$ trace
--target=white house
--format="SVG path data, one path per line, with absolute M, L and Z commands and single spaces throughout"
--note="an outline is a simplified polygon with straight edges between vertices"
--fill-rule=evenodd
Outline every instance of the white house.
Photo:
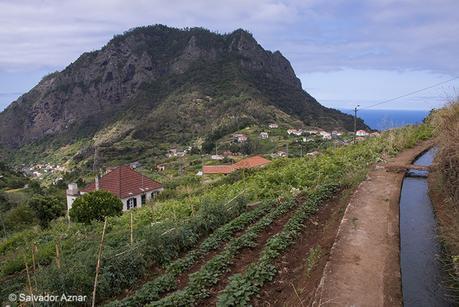
M 248 138 L 245 134 L 237 133 L 235 134 L 233 134 L 233 136 L 237 142 L 241 143 L 246 142 Z
M 274 123 L 270 123 L 272 124 L 269 124 L 269 128 L 271 129 L 275 129 L 278 128 L 278 124 Z
M 100 178 L 96 178 L 96 181 L 87 186 L 80 191 L 76 183 L 69 184 L 66 192 L 67 198 L 67 210 L 70 210 L 76 198 L 86 193 L 98 190 L 103 190 L 111 193 L 121 199 L 123 206 L 123 212 L 133 208 L 141 207 L 148 201 L 156 197 L 163 189 L 162 184 L 151 179 L 137 172 L 127 165 L 123 165 L 116 168 L 104 175 Z
M 266 132 L 261 132 L 259 136 L 260 136 L 261 139 L 268 139 L 269 137 L 268 133 Z
M 301 129 L 288 129 L 287 131 L 288 135 L 294 134 L 294 135 L 298 136 L 302 135 L 304 131 Z
M 329 140 L 332 139 L 332 134 L 328 132 L 324 131 L 320 131 L 320 135 L 321 135 L 323 139 Z
M 215 155 L 211 155 L 211 159 L 214 160 L 223 160 L 224 158 L 225 157 L 221 155 L 217 155 L 217 154 Z
M 364 130 L 357 130 L 356 132 L 356 136 L 359 136 L 364 137 L 369 136 L 369 133 Z

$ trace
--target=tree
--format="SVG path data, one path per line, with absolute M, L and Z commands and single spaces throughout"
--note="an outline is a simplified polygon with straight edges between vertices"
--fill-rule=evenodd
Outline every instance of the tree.
M 34 180 L 30 182 L 29 187 L 31 190 L 33 194 L 43 194 L 43 190 L 40 184 L 37 180 Z
M 123 207 L 121 200 L 112 194 L 108 192 L 99 190 L 101 191 L 98 191 L 87 193 L 80 197 L 75 200 L 70 211 L 70 216 L 75 222 L 89 223 L 94 220 L 103 221 L 106 216 L 117 216 L 121 215 Z
M 31 226 L 36 225 L 37 221 L 34 212 L 30 207 L 23 203 L 13 208 L 7 212 L 2 216 L 3 221 L 8 232 L 9 231 L 18 231 L 27 228 Z
M 28 206 L 33 209 L 34 212 L 39 221 L 39 223 L 42 228 L 47 228 L 52 220 L 60 216 L 63 216 L 65 211 L 65 207 L 63 203 L 55 197 L 43 196 L 39 195 L 31 198 L 28 202 Z
M 11 205 L 5 193 L 1 191 L 0 192 L 0 212 L 3 211 L 8 211 L 11 207 Z

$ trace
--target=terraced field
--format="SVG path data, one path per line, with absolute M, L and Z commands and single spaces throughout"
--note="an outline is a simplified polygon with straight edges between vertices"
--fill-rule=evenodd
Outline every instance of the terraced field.
M 120 306 L 198 306 L 211 305 L 226 306 L 270 304 L 275 297 L 282 297 L 296 305 L 304 300 L 299 299 L 317 280 L 316 275 L 328 252 L 329 244 L 321 239 L 325 232 L 332 238 L 335 223 L 342 213 L 342 205 L 335 200 L 345 197 L 362 181 L 373 164 L 431 136 L 428 125 L 392 131 L 380 138 L 374 138 L 351 146 L 326 149 L 319 156 L 276 160 L 264 169 L 250 173 L 236 181 L 214 187 L 202 194 L 186 200 L 168 201 L 134 211 L 135 243 L 129 244 L 129 215 L 110 219 L 102 261 L 102 267 L 96 295 L 97 305 Z M 41 266 L 31 277 L 38 282 L 33 293 L 78 293 L 90 295 L 93 289 L 97 247 L 102 225 L 77 225 L 58 222 L 49 229 L 41 232 L 21 233 L 0 244 L 0 257 L 5 260 L 1 265 L 4 278 L 1 282 L 2 286 L 13 280 L 6 293 L 13 293 L 26 285 L 19 278 L 25 261 L 31 265 L 30 242 L 37 242 L 40 253 L 36 260 Z M 63 268 L 56 265 L 53 253 L 55 238 L 59 238 L 63 251 Z M 309 284 L 289 283 L 292 276 Z M 275 295 L 282 290 L 282 296 Z
M 110 306 L 229 306 L 260 305 L 269 303 L 269 298 L 260 299 L 261 290 L 265 289 L 265 294 L 273 291 L 266 287 L 282 270 L 291 257 L 287 251 L 303 236 L 312 235 L 306 229 L 308 220 L 313 222 L 319 210 L 332 198 L 345 197 L 363 177 L 351 183 L 342 169 L 335 168 L 340 165 L 348 171 L 352 168 L 349 163 L 349 156 L 343 159 L 334 156 L 318 168 L 319 177 L 321 170 L 326 172 L 325 176 L 305 190 L 294 195 L 260 203 L 255 209 L 245 213 L 218 229 L 195 249 L 168 265 L 162 273 L 126 298 L 109 303 Z M 308 251 L 303 268 L 306 272 L 302 279 L 308 280 L 308 275 L 326 254 L 330 246 L 324 246 L 324 252 L 319 245 L 307 245 Z M 378 157 L 367 151 L 367 156 L 354 152 L 353 158 L 361 158 L 366 165 Z M 297 297 L 296 304 L 303 304 L 303 300 L 292 282 L 293 294 Z M 339 219 L 344 210 L 341 210 L 337 215 Z M 318 277 L 310 282 L 317 283 Z M 336 229 L 339 223 L 335 223 Z
M 321 203 L 335 192 L 336 186 L 324 186 L 318 190 L 303 194 L 291 199 L 282 199 L 264 202 L 251 211 L 244 213 L 229 223 L 219 228 L 195 249 L 168 265 L 164 272 L 138 290 L 132 295 L 122 300 L 110 303 L 109 306 L 174 306 L 205 305 L 217 303 L 221 305 L 238 305 L 248 303 L 252 296 L 257 293 L 262 285 L 273 278 L 277 270 L 274 263 L 278 256 L 288 248 L 296 239 L 302 228 L 303 222 L 317 211 Z M 219 288 L 224 288 L 220 293 L 215 291 Z M 193 265 L 197 271 L 192 270 Z

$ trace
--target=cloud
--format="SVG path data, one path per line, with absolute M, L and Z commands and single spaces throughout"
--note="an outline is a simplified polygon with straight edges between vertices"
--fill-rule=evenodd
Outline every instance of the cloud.
M 167 1 L 148 0 L 82 0 L 78 1 L 60 0 L 30 0 L 0 1 L 0 18 L 2 26 L 0 30 L 0 70 L 25 70 L 33 68 L 52 67 L 63 68 L 83 52 L 100 48 L 114 35 L 136 26 L 160 23 L 178 27 L 193 26 L 202 26 L 221 32 L 228 32 L 241 27 L 251 31 L 264 47 L 271 49 L 279 49 L 290 59 L 298 73 L 317 71 L 337 70 L 344 67 L 363 69 L 425 70 L 453 74 L 459 70 L 459 63 L 455 58 L 454 51 L 459 49 L 459 42 L 455 35 L 459 29 L 459 20 L 456 16 L 459 6 L 456 0 L 395 1 L 387 0 L 353 1 L 325 1 L 311 0 L 307 1 L 243 0 L 221 1 L 202 0 L 190 1 L 171 0 Z

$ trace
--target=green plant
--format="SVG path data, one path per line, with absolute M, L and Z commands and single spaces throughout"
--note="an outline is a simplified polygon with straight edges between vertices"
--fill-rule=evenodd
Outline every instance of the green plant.
M 59 200 L 57 198 L 37 195 L 31 198 L 26 204 L 33 209 L 41 227 L 46 228 L 49 226 L 50 221 L 64 215 L 65 207 L 63 203 Z
M 224 250 L 219 254 L 215 256 L 204 265 L 202 266 L 200 270 L 190 275 L 188 285 L 182 290 L 177 291 L 163 298 L 148 305 L 149 306 L 176 306 L 195 305 L 199 300 L 208 296 L 208 287 L 218 282 L 221 276 L 232 262 L 236 254 L 243 248 L 249 248 L 254 246 L 256 238 L 265 229 L 276 219 L 297 205 L 297 203 L 291 200 L 287 200 L 282 203 L 256 223 L 247 229 L 244 234 L 229 241 Z
M 218 306 L 241 306 L 248 305 L 252 296 L 256 294 L 265 283 L 272 280 L 277 272 L 277 269 L 274 264 L 274 260 L 294 242 L 299 235 L 302 229 L 304 220 L 316 212 L 320 204 L 326 199 L 332 195 L 337 188 L 337 185 L 321 186 L 318 190 L 308 193 L 308 198 L 306 202 L 298 208 L 283 228 L 281 232 L 270 238 L 266 244 L 258 260 L 249 265 L 242 274 L 236 274 L 230 277 L 228 285 L 221 293 L 218 297 Z
M 309 251 L 306 260 L 306 268 L 307 278 L 309 275 L 313 270 L 319 261 L 322 256 L 323 252 L 320 246 L 321 245 L 319 245 L 312 247 Z
M 87 193 L 75 200 L 70 211 L 70 215 L 71 219 L 77 222 L 88 223 L 94 220 L 101 221 L 108 216 L 118 216 L 122 214 L 123 205 L 120 199 L 108 192 L 100 190 L 93 192 Z
M 149 302 L 160 299 L 160 295 L 177 287 L 176 278 L 192 266 L 199 259 L 211 251 L 216 249 L 232 238 L 236 232 L 244 229 L 244 228 L 272 210 L 275 202 L 267 201 L 260 204 L 253 210 L 246 212 L 219 228 L 200 244 L 198 248 L 193 250 L 183 257 L 176 260 L 166 266 L 165 273 L 156 278 L 152 281 L 145 283 L 134 295 L 119 302 L 113 302 L 110 306 L 141 306 Z

